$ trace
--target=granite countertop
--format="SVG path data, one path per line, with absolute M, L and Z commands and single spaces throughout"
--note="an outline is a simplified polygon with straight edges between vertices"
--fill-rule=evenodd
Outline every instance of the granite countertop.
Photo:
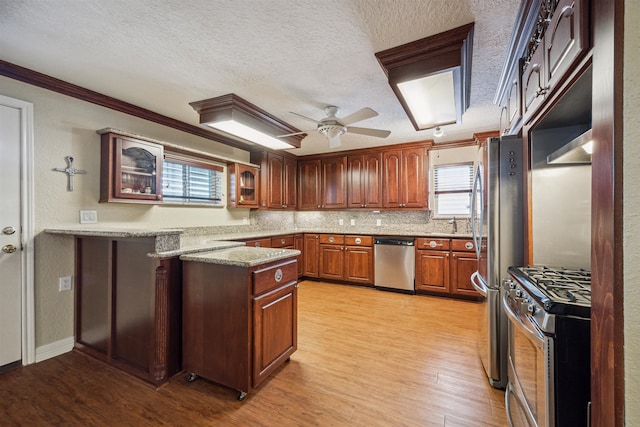
M 272 262 L 297 256 L 301 254 L 300 250 L 291 249 L 269 248 L 262 248 L 242 246 L 232 248 L 215 250 L 209 252 L 181 255 L 179 259 L 186 261 L 210 263 L 246 267 L 251 267 Z
M 93 224 L 85 226 L 77 226 L 66 228 L 51 228 L 43 230 L 45 233 L 63 235 L 98 237 L 130 238 L 133 237 L 150 237 L 172 235 L 179 235 L 183 233 L 184 229 L 174 228 L 161 228 L 157 229 L 147 228 L 130 228 L 122 227 L 100 226 Z

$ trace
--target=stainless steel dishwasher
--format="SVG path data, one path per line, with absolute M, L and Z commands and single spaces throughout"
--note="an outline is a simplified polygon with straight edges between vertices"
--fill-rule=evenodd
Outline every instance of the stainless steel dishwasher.
M 377 236 L 374 240 L 374 262 L 375 278 L 374 282 L 375 286 L 384 289 L 415 293 L 415 251 L 413 238 L 390 236 Z

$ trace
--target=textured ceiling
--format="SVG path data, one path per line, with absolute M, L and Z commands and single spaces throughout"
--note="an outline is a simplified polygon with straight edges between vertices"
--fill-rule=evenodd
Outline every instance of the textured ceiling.
M 461 123 L 444 127 L 445 135 L 437 141 L 468 139 L 475 132 L 499 129 L 499 111 L 493 100 L 520 0 L 309 0 L 163 0 L 0 0 L 0 59 L 49 75 L 194 125 L 198 125 L 198 116 L 188 103 L 233 92 L 301 130 L 311 129 L 314 125 L 289 113 L 294 112 L 317 119 L 325 117 L 323 108 L 328 105 L 340 106 L 339 118 L 367 106 L 377 111 L 379 116 L 353 125 L 392 130 L 389 138 L 379 139 L 357 135 L 343 135 L 340 150 L 385 145 L 433 138 L 431 130 L 416 132 L 387 82 L 385 75 L 374 56 L 376 52 L 429 36 L 475 21 L 470 105 Z M 313 131 L 302 142 L 302 148 L 290 151 L 298 155 L 331 151 L 325 138 Z

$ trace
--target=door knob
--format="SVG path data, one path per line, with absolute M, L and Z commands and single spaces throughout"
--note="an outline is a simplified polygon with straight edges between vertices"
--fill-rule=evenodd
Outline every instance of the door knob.
M 9 245 L 5 245 L 2 247 L 2 251 L 6 253 L 13 253 L 17 251 L 17 247 L 11 244 L 7 244 Z

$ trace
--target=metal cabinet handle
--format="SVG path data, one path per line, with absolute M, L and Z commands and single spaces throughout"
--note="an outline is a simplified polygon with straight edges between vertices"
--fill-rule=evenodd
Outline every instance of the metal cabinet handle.
M 11 244 L 7 244 L 2 247 L 2 251 L 5 253 L 10 253 L 8 254 L 14 253 L 17 251 L 17 247 L 16 246 Z
M 16 229 L 15 228 L 11 226 L 7 226 L 2 229 L 3 234 L 8 235 L 13 235 L 16 231 Z

